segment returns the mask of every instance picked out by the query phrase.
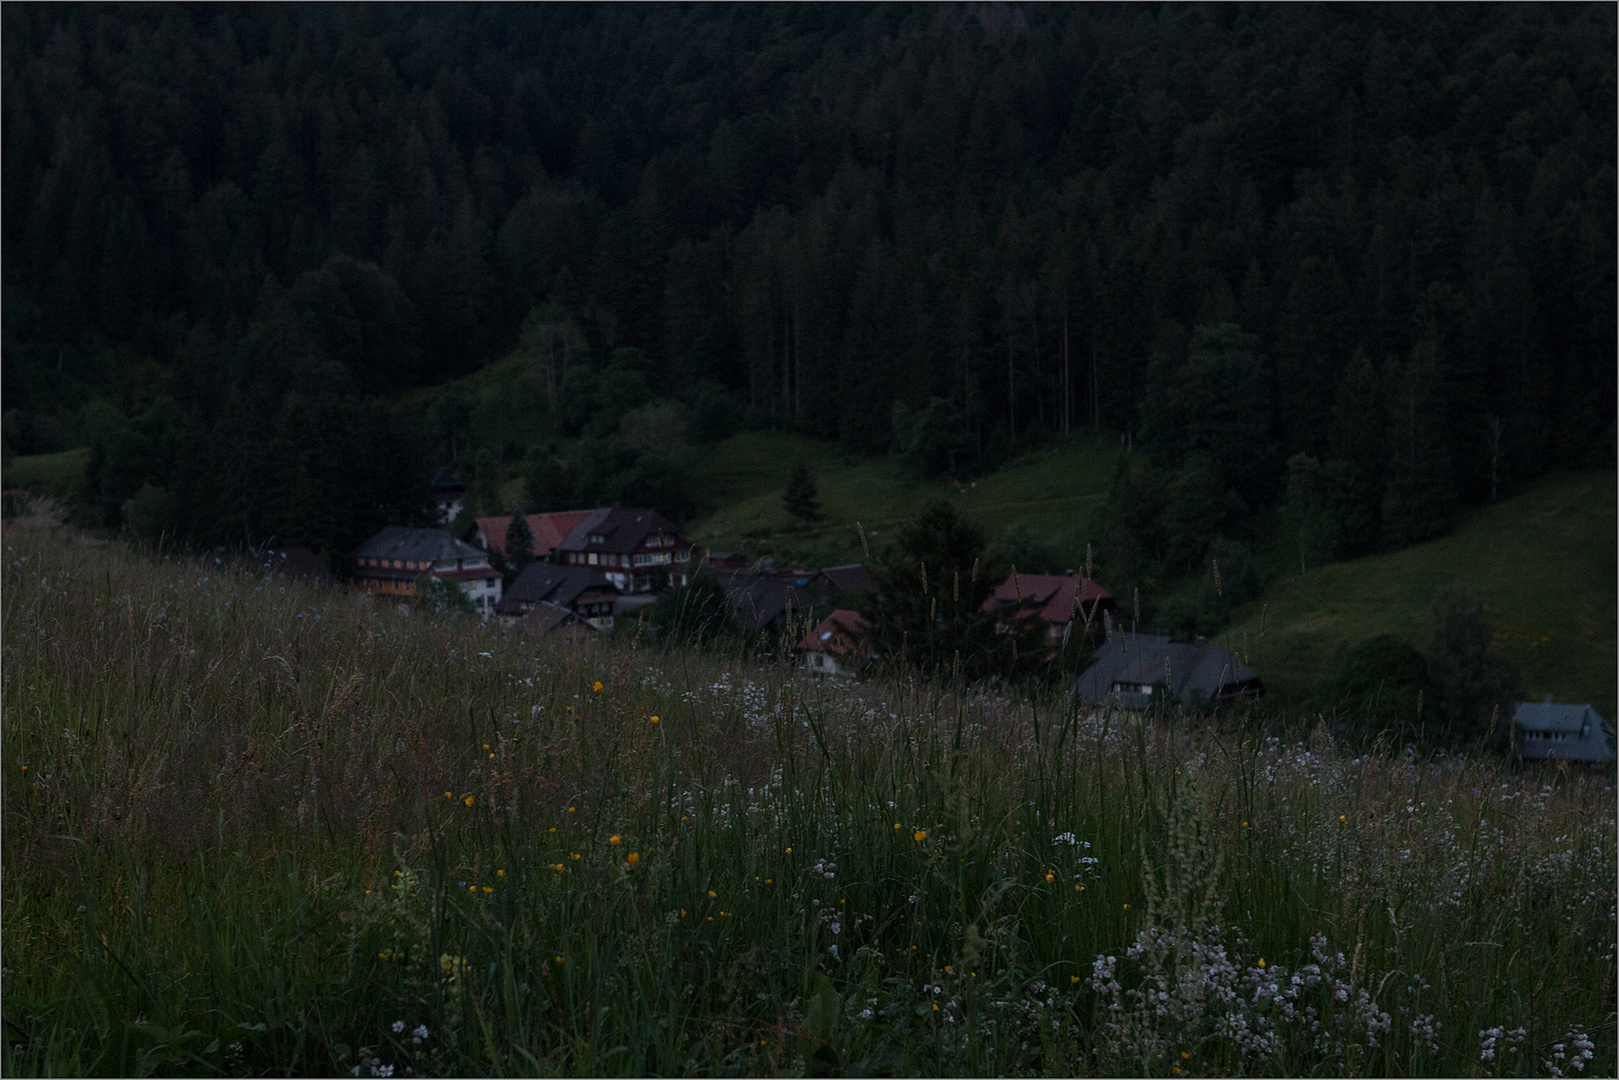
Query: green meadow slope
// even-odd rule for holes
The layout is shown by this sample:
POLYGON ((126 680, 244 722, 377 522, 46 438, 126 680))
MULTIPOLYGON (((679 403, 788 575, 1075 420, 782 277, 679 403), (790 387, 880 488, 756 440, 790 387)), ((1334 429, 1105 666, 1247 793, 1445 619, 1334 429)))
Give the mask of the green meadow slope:
POLYGON ((1460 582, 1483 600, 1496 631, 1496 647, 1519 664, 1530 700, 1551 692, 1560 701, 1589 702, 1611 720, 1614 716, 1616 673, 1616 473, 1601 471, 1554 475, 1509 498, 1469 513, 1449 536, 1406 549, 1315 569, 1274 581, 1261 599, 1240 610, 1221 639, 1248 652, 1253 666, 1274 692, 1303 700, 1328 672, 1336 649, 1377 634, 1393 634, 1425 651, 1430 634, 1429 609, 1436 594, 1450 582, 1460 582))
POLYGON ((690 538, 716 550, 742 549, 755 556, 768 553, 787 560, 830 565, 863 557, 855 523, 863 524, 873 545, 916 514, 930 498, 947 498, 994 539, 1019 522, 1037 539, 1054 543, 1079 533, 1106 498, 1119 450, 1109 439, 1077 436, 1015 460, 996 472, 965 483, 919 480, 895 458, 857 458, 844 455, 833 446, 797 436, 772 432, 750 432, 731 437, 703 454, 695 468, 694 481, 718 511, 693 525, 690 538), (782 496, 789 473, 800 458, 815 472, 824 520, 809 528, 794 521, 783 507, 782 496))

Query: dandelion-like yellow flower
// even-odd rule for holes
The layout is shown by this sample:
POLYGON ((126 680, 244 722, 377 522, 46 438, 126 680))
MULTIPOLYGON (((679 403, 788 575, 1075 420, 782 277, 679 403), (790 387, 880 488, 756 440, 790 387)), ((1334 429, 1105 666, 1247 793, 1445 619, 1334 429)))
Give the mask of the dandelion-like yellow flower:
POLYGON ((913 840, 916 842, 922 842, 926 840, 928 835, 926 830, 917 830, 913 835, 913 840))
POLYGON ((474 894, 477 892, 477 888, 476 884, 468 885, 468 892, 474 894))
POLYGON ((1266 962, 1262 956, 1258 961, 1258 966, 1262 969, 1266 968, 1266 962))
POLYGON ((932 1011, 940 1011, 940 1008, 935 1001, 932 1005, 932 1011))
POLYGON ((555 958, 555 963, 561 964, 565 963, 565 958, 558 954, 555 958))
POLYGON ((1074 888, 1076 892, 1083 892, 1086 888, 1081 884, 1076 884, 1074 888))
POLYGON ((1346 821, 1346 815, 1340 815, 1339 820, 1341 823, 1346 821))
POLYGON ((901 823, 896 822, 893 827, 896 831, 902 829, 901 823))
POLYGON ((578 861, 582 859, 582 855, 578 853, 570 853, 570 859, 578 861))
POLYGON ((576 813, 576 807, 570 806, 567 811, 570 814, 576 813))
POLYGON ((944 969, 946 973, 953 973, 953 965, 946 965, 944 969))
POLYGON ((1172 1066, 1172 1075, 1181 1075, 1182 1071, 1179 1066, 1172 1066))
POLYGON ((1052 883, 1055 879, 1055 875, 1051 872, 1047 872, 1045 876, 1045 881, 1048 883, 1052 883))
POLYGON ((634 867, 638 863, 640 858, 638 852, 630 852, 626 858, 627 865, 634 867))
POLYGON ((550 827, 549 832, 553 834, 557 832, 557 828, 553 826, 554 827, 550 827))
POLYGON ((504 869, 497 869, 497 877, 504 877, 506 873, 504 869))
POLYGON ((717 892, 713 890, 708 890, 708 898, 717 898, 717 892))
POLYGON ((768 885, 773 884, 773 879, 765 879, 765 884, 768 885))
POLYGON ((1182 1060, 1189 1060, 1191 1056, 1189 1052, 1183 1050, 1181 1053, 1182 1060))
POLYGON ((603 683, 599 680, 593 683, 592 688, 594 692, 598 692, 602 691, 603 687, 603 683))
POLYGON ((555 864, 549 864, 557 873, 564 873, 566 869, 563 863, 560 862, 555 864))
POLYGON ((490 759, 494 759, 496 755, 492 752, 488 755, 490 759))
POLYGON ((707 922, 711 922, 714 921, 712 916, 709 916, 705 918, 707 922))
POLYGON ((474 795, 468 794, 463 800, 465 807, 471 807, 474 803, 474 795))
POLYGON ((785 853, 791 854, 793 850, 791 846, 785 848, 785 853))
POLYGON ((449 791, 445 791, 444 796, 448 799, 453 799, 453 794, 449 791))
POLYGON ((1243 820, 1242 825, 1243 828, 1250 828, 1249 822, 1243 820))
POLYGON ((1081 981, 1081 977, 1077 975, 1073 975, 1071 978, 1071 984, 1076 984, 1081 981))
POLYGON ((492 887, 487 886, 483 886, 482 891, 486 894, 492 893, 494 891, 492 887))
POLYGON ((1124 903, 1126 904, 1123 904, 1123 910, 1128 910, 1130 906, 1128 903, 1124 903))
POLYGON ((621 835, 616 834, 611 836, 608 841, 610 845, 619 845, 621 842, 621 835))
POLYGON ((490 745, 488 744, 482 744, 482 748, 486 750, 490 750, 490 745))
POLYGON ((654 726, 660 724, 660 718, 656 715, 652 715, 649 720, 649 723, 654 726))

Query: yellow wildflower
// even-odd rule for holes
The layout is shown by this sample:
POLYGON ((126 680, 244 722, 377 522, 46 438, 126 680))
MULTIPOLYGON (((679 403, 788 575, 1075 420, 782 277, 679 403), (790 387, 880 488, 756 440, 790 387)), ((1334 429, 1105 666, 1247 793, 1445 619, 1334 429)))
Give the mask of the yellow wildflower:
POLYGON ((630 852, 626 858, 626 863, 630 866, 635 866, 639 861, 639 854, 636 852, 630 852))
POLYGON ((600 692, 603 688, 603 683, 599 680, 594 683, 592 688, 594 692, 600 692))
POLYGON ((463 800, 465 807, 471 807, 474 803, 474 795, 468 794, 463 800))
POLYGON ((917 830, 913 836, 913 840, 917 842, 922 842, 926 840, 928 834, 926 830, 917 830))
POLYGON ((621 842, 621 835, 616 834, 611 836, 608 841, 610 845, 619 845, 621 842))

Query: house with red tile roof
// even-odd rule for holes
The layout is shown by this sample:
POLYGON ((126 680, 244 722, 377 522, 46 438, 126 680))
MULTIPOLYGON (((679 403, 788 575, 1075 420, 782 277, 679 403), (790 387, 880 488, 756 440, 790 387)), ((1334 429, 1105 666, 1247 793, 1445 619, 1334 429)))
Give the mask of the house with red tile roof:
POLYGON ((799 642, 798 648, 802 655, 805 670, 818 675, 839 675, 849 673, 863 661, 874 655, 866 639, 866 624, 858 613, 844 608, 834 611, 799 642))
POLYGON ((1049 648, 1055 649, 1072 630, 1084 630, 1088 618, 1091 634, 1100 635, 1103 612, 1114 609, 1114 596, 1094 581, 1081 575, 1022 574, 1014 572, 985 602, 982 610, 988 612, 1000 607, 1011 607, 1027 604, 1037 609, 1040 618, 1047 624, 1046 641, 1049 648))

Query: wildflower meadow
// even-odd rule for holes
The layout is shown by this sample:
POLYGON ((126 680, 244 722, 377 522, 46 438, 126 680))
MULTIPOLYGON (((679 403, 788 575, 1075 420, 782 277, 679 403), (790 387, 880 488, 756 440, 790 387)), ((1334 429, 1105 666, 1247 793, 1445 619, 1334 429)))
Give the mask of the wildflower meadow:
POLYGON ((1149 716, 1081 710, 1059 691, 1029 697, 923 680, 815 681, 782 661, 654 649, 639 641, 541 639, 458 616, 426 616, 194 560, 7 535, 3 555, 3 1071, 18 1074, 617 1075, 1611 1075, 1615 1073, 1615 799, 1613 774, 1521 769, 1493 760, 1350 752, 1302 719, 1286 731, 1240 716, 1149 716))

